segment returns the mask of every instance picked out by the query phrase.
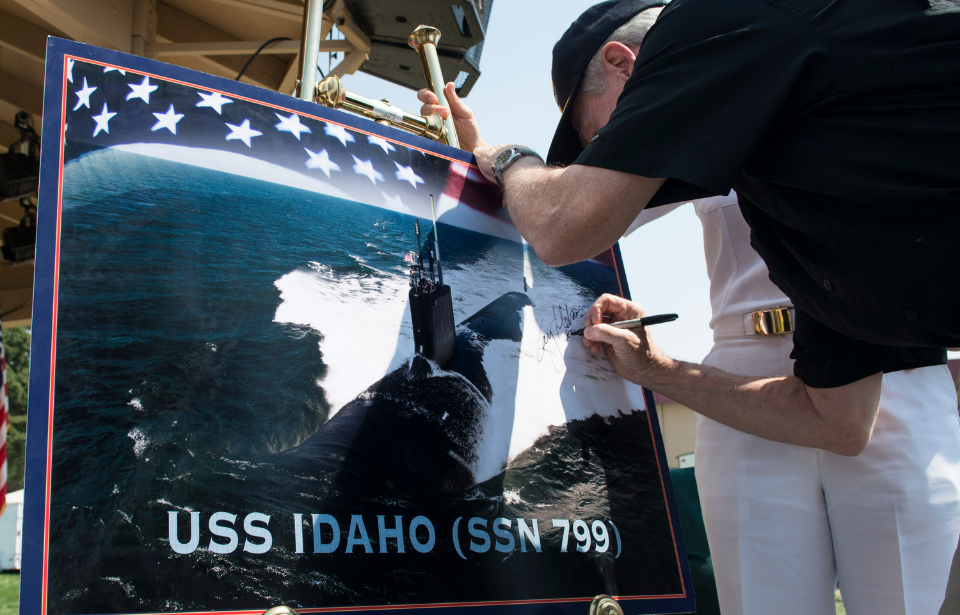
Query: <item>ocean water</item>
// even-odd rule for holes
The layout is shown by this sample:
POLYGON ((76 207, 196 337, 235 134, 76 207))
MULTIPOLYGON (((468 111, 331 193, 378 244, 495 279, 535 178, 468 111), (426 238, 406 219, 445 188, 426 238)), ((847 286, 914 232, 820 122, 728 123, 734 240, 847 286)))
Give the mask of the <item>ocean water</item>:
POLYGON ((264 608, 281 603, 302 607, 408 604, 679 593, 680 578, 646 413, 639 393, 564 333, 581 325, 582 311, 600 292, 617 292, 613 271, 593 262, 554 270, 518 243, 439 223, 445 281, 453 290, 460 370, 445 371, 414 358, 403 254, 416 248, 412 216, 326 195, 115 150, 88 153, 65 166, 57 349, 50 585, 50 613, 97 613, 264 608), (457 553, 450 531, 457 518, 539 519, 543 549, 457 553), (208 520, 215 511, 239 515, 234 526, 244 544, 243 519, 251 511, 268 515, 273 547, 261 554, 238 550, 224 555, 209 550, 208 520), (310 515, 333 514, 345 531, 356 514, 371 528, 374 553, 313 553, 310 515), (430 552, 377 550, 377 516, 428 517, 437 531, 430 552), (517 307, 520 339, 486 339, 468 327, 469 317, 506 293, 523 293, 529 304, 517 307), (613 521, 622 537, 617 549, 561 552, 562 530, 551 526, 552 519, 613 521), (186 556, 174 552, 169 541, 170 511, 177 512, 181 542, 190 534, 190 513, 200 512, 199 548, 186 556), (305 553, 297 553, 295 515, 300 514, 305 553))

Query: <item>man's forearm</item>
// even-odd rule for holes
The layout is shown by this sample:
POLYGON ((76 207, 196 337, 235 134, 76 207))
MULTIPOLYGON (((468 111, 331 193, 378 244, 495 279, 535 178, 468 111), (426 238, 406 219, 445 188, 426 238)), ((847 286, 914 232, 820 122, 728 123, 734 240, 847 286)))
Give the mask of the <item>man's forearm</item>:
POLYGON ((790 444, 822 449, 844 455, 858 455, 867 444, 876 415, 876 405, 879 401, 880 373, 841 389, 810 389, 797 377, 774 377, 762 378, 737 376, 712 367, 667 359, 660 368, 645 374, 642 384, 714 420, 741 431, 767 439, 790 444), (824 395, 833 397, 825 401, 824 395))
POLYGON ((512 220, 521 234, 533 247, 540 259, 551 265, 563 265, 592 258, 614 244, 663 183, 663 179, 650 179, 610 170, 576 165, 563 168, 546 168, 532 157, 520 160, 504 173, 505 203, 512 220))

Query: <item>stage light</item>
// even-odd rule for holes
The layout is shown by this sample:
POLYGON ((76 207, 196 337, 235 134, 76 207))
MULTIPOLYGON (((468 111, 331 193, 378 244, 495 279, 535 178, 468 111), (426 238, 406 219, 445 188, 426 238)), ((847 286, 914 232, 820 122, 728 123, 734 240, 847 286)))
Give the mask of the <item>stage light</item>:
POLYGON ((27 155, 16 152, 0 153, 0 200, 6 200, 30 194, 36 191, 38 187, 38 167, 35 160, 27 155))
POLYGON ((370 55, 360 68, 361 71, 415 90, 423 87, 422 75, 419 69, 419 58, 412 54, 407 42, 410 31, 418 24, 429 24, 444 33, 437 46, 437 52, 443 74, 454 79, 459 96, 466 96, 480 76, 480 59, 493 0, 419 0, 415 2, 408 0, 348 0, 346 4, 354 14, 360 27, 371 40, 370 55))
POLYGON ((14 263, 19 263, 33 259, 35 254, 36 234, 36 208, 28 197, 22 197, 20 203, 24 210, 24 214, 18 226, 8 227, 2 231, 2 246, 0 252, 5 260, 14 263))
POLYGON ((20 139, 11 145, 8 152, 0 155, 0 201, 26 196, 36 191, 38 187, 39 169, 39 137, 33 128, 31 116, 26 111, 21 111, 16 114, 14 124, 16 128, 20 133, 20 139))

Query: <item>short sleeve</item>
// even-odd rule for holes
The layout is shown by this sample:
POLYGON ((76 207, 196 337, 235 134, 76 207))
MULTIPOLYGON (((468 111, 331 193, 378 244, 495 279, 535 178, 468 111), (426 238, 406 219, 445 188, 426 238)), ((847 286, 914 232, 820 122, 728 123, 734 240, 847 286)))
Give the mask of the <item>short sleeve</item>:
POLYGON ((728 193, 744 166, 767 135, 781 123, 786 103, 795 108, 801 98, 813 95, 820 72, 812 69, 816 58, 828 55, 819 38, 791 15, 763 0, 672 0, 643 42, 632 74, 609 121, 574 163, 620 171, 647 177, 668 179, 651 205, 655 205, 728 193))
POLYGON ((860 341, 844 336, 816 320, 797 308, 795 330, 793 335, 794 347, 791 356, 795 361, 793 373, 811 388, 831 388, 846 385, 880 372, 885 373, 947 363, 946 348, 884 346, 860 341))
POLYGON ((623 237, 627 237, 639 228, 656 220, 687 204, 683 202, 676 202, 659 207, 653 208, 648 207, 643 210, 623 234, 623 237))

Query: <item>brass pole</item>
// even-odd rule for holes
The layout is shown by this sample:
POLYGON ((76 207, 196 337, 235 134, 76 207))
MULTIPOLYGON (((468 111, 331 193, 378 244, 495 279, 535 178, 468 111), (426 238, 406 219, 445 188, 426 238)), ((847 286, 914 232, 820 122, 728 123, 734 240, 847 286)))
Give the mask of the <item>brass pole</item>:
MULTIPOLYGON (((442 72, 437 53, 436 45, 440 38, 440 30, 429 26, 419 25, 411 34, 408 39, 408 44, 419 53, 428 87, 434 92, 438 99, 440 105, 450 109, 443 90, 444 84, 442 72)), ((459 144, 451 112, 443 122, 446 129, 446 137, 445 142, 451 146, 459 148, 459 144)))
POLYGON ((300 58, 300 79, 299 98, 312 102, 316 84, 319 51, 321 40, 321 34, 323 7, 323 0, 305 0, 303 30, 300 58))
POLYGON ((446 128, 440 116, 435 113, 425 117, 408 113, 392 105, 349 92, 341 84, 337 76, 331 75, 316 85, 316 103, 335 109, 340 108, 401 129, 414 134, 434 140, 444 140, 446 128))

